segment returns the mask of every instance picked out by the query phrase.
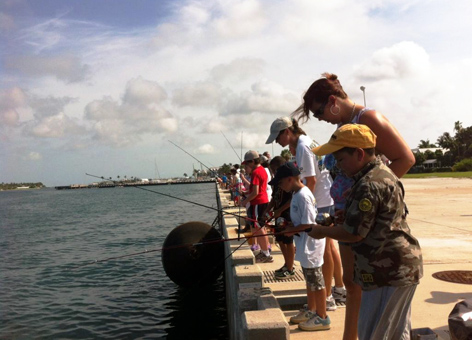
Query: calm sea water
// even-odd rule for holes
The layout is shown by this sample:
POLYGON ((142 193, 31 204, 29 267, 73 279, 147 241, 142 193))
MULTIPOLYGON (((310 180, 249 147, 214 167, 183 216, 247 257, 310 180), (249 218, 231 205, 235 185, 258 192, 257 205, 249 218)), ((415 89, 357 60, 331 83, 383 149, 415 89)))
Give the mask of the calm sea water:
MULTIPOLYGON (((175 227, 189 221, 200 221, 211 224, 216 216, 215 211, 134 188, 112 188, 106 189, 55 190, 51 189, 0 192, 0 339, 7 339, 227 339, 226 307, 224 297, 223 278, 210 287, 182 290, 166 277, 161 261, 161 253, 157 252, 76 268, 99 259, 161 248, 167 234, 175 227)), ((215 184, 195 184, 191 185, 153 186, 148 189, 216 207, 215 184)))

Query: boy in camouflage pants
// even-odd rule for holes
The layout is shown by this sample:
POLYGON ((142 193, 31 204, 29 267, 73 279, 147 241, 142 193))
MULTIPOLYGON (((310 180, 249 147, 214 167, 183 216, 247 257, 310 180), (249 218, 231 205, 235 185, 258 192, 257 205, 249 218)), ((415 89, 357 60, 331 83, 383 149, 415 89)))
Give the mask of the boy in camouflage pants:
POLYGON ((410 229, 406 221, 407 209, 403 199, 404 191, 402 184, 392 171, 375 156, 376 136, 366 125, 347 124, 335 131, 328 143, 313 149, 314 154, 321 155, 333 153, 338 167, 355 181, 347 199, 344 215, 339 218, 333 227, 315 225, 309 235, 315 238, 329 237, 352 244, 352 249, 355 255, 355 282, 361 286, 363 290, 358 328, 359 340, 378 339, 410 339, 410 325, 411 303, 417 285, 422 275, 422 255, 418 241, 411 234, 410 229))

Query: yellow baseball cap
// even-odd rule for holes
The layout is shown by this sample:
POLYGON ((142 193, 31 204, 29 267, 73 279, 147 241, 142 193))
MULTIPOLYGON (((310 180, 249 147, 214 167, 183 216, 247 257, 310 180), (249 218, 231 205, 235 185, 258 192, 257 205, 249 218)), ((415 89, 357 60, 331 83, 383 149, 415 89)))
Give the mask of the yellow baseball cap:
POLYGON ((361 124, 346 124, 336 130, 331 137, 328 143, 312 149, 312 152, 319 156, 329 154, 337 151, 345 147, 367 149, 376 147, 376 136, 372 130, 368 126, 361 124))

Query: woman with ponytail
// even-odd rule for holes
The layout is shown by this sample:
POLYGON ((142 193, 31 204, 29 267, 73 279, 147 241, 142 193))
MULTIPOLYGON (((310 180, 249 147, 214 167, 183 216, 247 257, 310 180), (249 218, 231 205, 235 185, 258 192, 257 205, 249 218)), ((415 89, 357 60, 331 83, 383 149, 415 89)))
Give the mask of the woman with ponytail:
MULTIPOLYGON (((373 109, 365 107, 352 101, 343 89, 336 75, 329 73, 323 73, 321 78, 315 81, 308 89, 303 98, 303 103, 292 113, 292 117, 305 121, 309 120, 311 115, 319 120, 339 126, 350 123, 367 125, 377 136, 376 153, 382 153, 390 161, 389 166, 396 176, 400 178, 408 171, 415 161, 414 156, 406 142, 385 116, 373 109)), ((340 243, 339 247, 343 266, 343 278, 347 293, 346 306, 345 326, 343 340, 357 339, 357 324, 362 295, 361 287, 354 282, 354 256, 349 244, 340 243)), ((350 180, 341 174, 335 177, 331 193, 335 199, 336 213, 339 218, 337 222, 342 224, 343 203, 346 195, 346 183, 350 180), (335 192, 340 190, 345 192, 335 192)))

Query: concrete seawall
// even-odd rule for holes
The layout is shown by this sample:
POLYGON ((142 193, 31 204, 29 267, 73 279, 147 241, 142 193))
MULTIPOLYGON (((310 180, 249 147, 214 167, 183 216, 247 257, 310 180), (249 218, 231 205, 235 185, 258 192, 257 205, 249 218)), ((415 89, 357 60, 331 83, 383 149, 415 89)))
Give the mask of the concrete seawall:
MULTIPOLYGON (((414 236, 418 238, 422 247, 424 259, 424 275, 417 289, 412 305, 412 328, 430 328, 438 335, 438 339, 450 339, 448 327, 448 316, 456 303, 467 298, 472 298, 472 285, 449 282, 436 279, 433 274, 444 271, 460 270, 472 272, 472 179, 463 179, 436 178, 432 179, 406 179, 402 181, 406 190, 406 199, 410 212, 408 220, 414 236)), ((296 277, 283 281, 275 280, 274 271, 283 265, 283 257, 277 245, 272 242, 273 263, 256 264, 249 243, 242 234, 242 239, 225 242, 225 271, 226 293, 230 339, 342 339, 345 308, 339 308, 333 312, 327 312, 331 319, 331 330, 319 332, 308 332, 300 331, 297 326, 289 324, 289 320, 306 301, 305 284, 300 266, 296 261, 296 277)), ((222 233, 225 238, 237 238, 238 218, 227 214, 222 214, 221 219, 222 233)), ((226 211, 238 215, 245 215, 245 209, 232 206, 229 191, 217 189, 217 199, 220 207, 226 211)))

